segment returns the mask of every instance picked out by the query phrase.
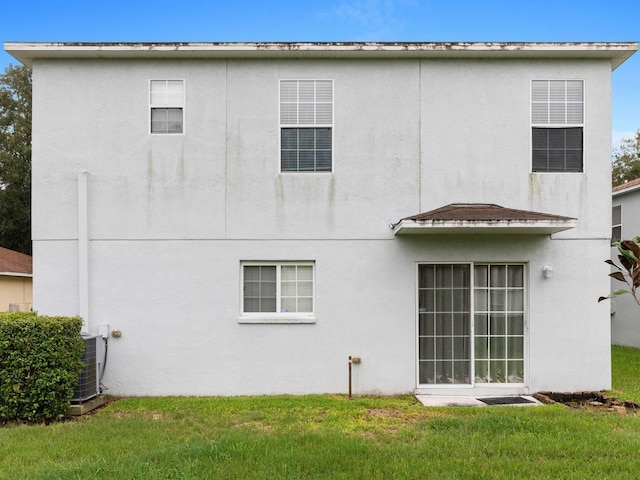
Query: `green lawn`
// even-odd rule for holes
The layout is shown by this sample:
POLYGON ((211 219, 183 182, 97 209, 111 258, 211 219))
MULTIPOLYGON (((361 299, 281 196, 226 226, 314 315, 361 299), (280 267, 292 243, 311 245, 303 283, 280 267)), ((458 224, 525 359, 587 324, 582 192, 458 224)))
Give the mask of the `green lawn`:
POLYGON ((640 404, 640 350, 635 348, 628 347, 614 346, 612 349, 612 387, 611 395, 624 400, 630 400, 640 404))
MULTIPOLYGON (((476 408, 472 407, 424 408, 411 397, 377 398, 367 397, 349 401, 345 395, 293 397, 181 398, 139 398, 116 401, 97 413, 77 420, 45 426, 0 427, 0 479, 156 479, 171 478, 294 479, 301 478, 387 479, 404 478, 437 479, 631 479, 640 476, 640 416, 570 410, 566 406, 476 408)), ((614 347, 614 394, 621 399, 640 400, 640 350, 614 347)))

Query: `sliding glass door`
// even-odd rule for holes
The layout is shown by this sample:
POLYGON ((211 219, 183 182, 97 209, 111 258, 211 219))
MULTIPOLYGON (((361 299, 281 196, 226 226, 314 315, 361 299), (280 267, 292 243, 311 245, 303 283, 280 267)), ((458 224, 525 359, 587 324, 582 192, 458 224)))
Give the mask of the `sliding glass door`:
POLYGON ((470 297, 470 265, 420 265, 418 285, 419 289, 418 299, 419 307, 419 384, 469 384, 471 377, 471 358, 470 297))
POLYGON ((524 383, 524 266, 520 264, 425 264, 418 267, 418 384, 495 384, 524 383))

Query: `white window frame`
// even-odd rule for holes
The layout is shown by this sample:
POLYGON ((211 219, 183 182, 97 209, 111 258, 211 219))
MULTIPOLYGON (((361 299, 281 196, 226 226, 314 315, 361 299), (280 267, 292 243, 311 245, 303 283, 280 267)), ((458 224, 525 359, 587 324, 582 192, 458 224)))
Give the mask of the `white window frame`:
POLYGON ((415 379, 418 390, 466 390, 473 389, 491 392, 520 390, 529 384, 529 334, 528 330, 529 320, 529 263, 522 261, 480 261, 474 262, 446 261, 436 262, 416 262, 415 269, 415 281, 416 341, 415 345, 416 365, 415 379), (474 380, 469 384, 445 383, 438 384, 420 383, 420 333, 419 290, 419 271, 421 265, 469 265, 470 269, 469 297, 470 319, 470 378, 474 380), (524 374, 522 383, 484 383, 476 381, 475 363, 476 359, 475 350, 475 339, 476 335, 474 318, 476 311, 474 293, 476 288, 474 274, 474 268, 479 265, 517 265, 523 267, 523 350, 524 374))
POLYGON ((315 309, 316 303, 316 270, 315 261, 304 260, 306 261, 240 261, 240 303, 239 308, 240 314, 237 319, 238 323, 257 324, 283 324, 316 323, 315 309), (276 266, 276 312, 244 312, 244 271, 247 266, 276 266), (312 312, 279 312, 282 297, 281 290, 281 270, 283 266, 304 266, 311 267, 312 271, 312 312))
POLYGON ((278 80, 278 119, 279 123, 278 134, 278 171, 282 174, 292 175, 301 174, 313 174, 317 175, 326 174, 332 175, 335 170, 335 154, 334 129, 335 107, 335 85, 333 79, 322 78, 286 78, 278 80), (282 129, 308 129, 329 128, 331 132, 331 169, 327 171, 303 170, 292 171, 290 170, 282 170, 282 129), (331 82, 331 123, 298 123, 294 124, 290 123, 283 123, 282 114, 282 86, 283 82, 320 82, 331 82))
MULTIPOLYGON (((530 172, 537 174, 584 174, 586 171, 585 138, 586 98, 586 82, 584 79, 568 78, 550 78, 544 79, 531 79, 529 91, 530 96, 529 103, 530 111, 529 116, 530 130, 529 134, 530 142, 530 172), (582 170, 578 172, 574 171, 558 171, 554 172, 538 171, 533 171, 533 130, 536 128, 557 129, 582 128, 582 170), (534 82, 551 82, 554 81, 579 81, 582 85, 582 123, 568 123, 565 116, 565 123, 546 123, 534 122, 533 114, 534 106, 533 94, 534 86, 534 82)), ((579 102, 570 102, 565 98, 564 104, 566 110, 566 105, 579 102)), ((550 104, 553 102, 547 101, 546 103, 550 104)), ((538 104, 544 102, 534 102, 538 104)))
POLYGON ((186 82, 184 79, 174 78, 151 78, 149 82, 148 100, 149 104, 149 133, 152 135, 184 135, 186 130, 186 113, 185 108, 186 86, 186 82), (152 132, 152 113, 153 109, 180 109, 182 113, 182 132, 152 132), (152 82, 169 82, 171 81, 177 82, 178 81, 182 83, 182 97, 180 103, 170 103, 154 104, 152 101, 152 82))
POLYGON ((620 242, 622 239, 622 205, 612 205, 612 226, 611 245, 613 246, 614 242, 620 242), (615 209, 619 209, 620 223, 614 223, 615 215, 614 213, 615 209), (619 237, 617 240, 614 234, 614 231, 617 227, 619 230, 619 237))

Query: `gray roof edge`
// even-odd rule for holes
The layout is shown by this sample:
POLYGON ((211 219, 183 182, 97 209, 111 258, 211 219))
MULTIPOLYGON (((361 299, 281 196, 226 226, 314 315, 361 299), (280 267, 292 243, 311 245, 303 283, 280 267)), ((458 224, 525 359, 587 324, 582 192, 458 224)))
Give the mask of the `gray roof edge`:
POLYGON ((590 58, 611 59, 613 70, 638 50, 638 42, 17 42, 9 41, 4 43, 5 50, 25 65, 31 65, 34 59, 87 58, 287 58, 516 58, 590 58))
POLYGON ((622 196, 622 195, 630 193, 635 191, 640 190, 640 184, 636 184, 624 189, 620 189, 612 192, 612 197, 622 196))

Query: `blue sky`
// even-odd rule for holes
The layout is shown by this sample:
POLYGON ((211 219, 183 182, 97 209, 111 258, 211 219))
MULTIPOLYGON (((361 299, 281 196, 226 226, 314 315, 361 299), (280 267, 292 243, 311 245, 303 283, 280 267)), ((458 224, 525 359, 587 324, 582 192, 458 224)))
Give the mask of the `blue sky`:
MULTIPOLYGON (((131 41, 138 42, 279 41, 620 41, 640 42, 640 0, 261 0, 0 0, 0 41, 92 42, 131 41)), ((613 136, 615 145, 621 136, 630 137, 640 126, 640 52, 613 73, 613 136)), ((0 70, 17 61, 2 50, 0 54, 0 70)))

